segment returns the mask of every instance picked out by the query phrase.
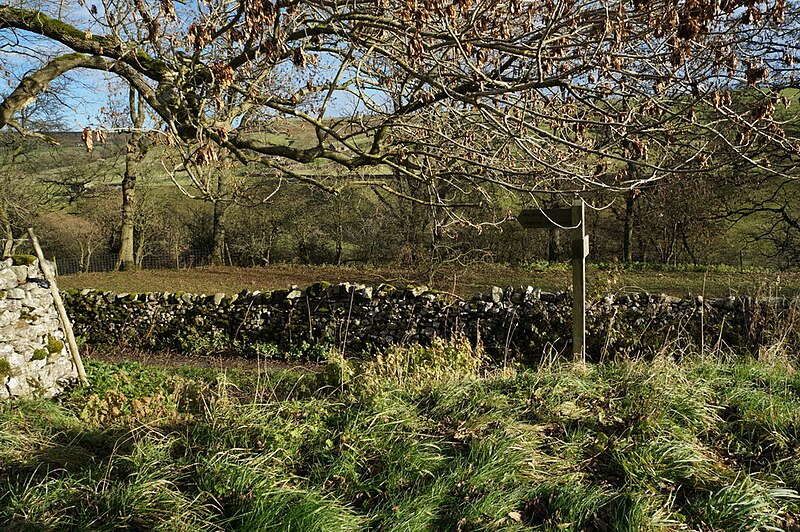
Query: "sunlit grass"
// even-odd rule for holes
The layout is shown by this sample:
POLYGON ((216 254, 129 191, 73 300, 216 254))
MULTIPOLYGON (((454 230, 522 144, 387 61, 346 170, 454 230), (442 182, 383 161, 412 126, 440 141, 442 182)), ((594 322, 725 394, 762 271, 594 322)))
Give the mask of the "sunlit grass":
POLYGON ((283 372, 272 374, 148 368, 137 364, 89 363, 90 388, 72 390, 59 400, 29 400, 0 404, 0 520, 7 530, 291 530, 295 531, 404 530, 768 530, 785 528, 799 512, 800 469, 797 465, 800 382, 792 362, 684 355, 678 363, 667 357, 589 365, 556 362, 535 368, 492 368, 481 353, 459 343, 393 349, 379 358, 357 361, 332 358, 331 367, 292 379, 283 372))

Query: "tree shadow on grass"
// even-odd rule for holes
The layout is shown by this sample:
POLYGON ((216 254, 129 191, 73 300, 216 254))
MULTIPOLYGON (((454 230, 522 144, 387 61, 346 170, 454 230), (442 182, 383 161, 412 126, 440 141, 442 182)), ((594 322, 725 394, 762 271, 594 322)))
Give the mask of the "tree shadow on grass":
MULTIPOLYGON (((164 435, 186 431, 184 422, 163 425, 148 429, 124 427, 86 427, 54 428, 52 433, 17 453, 0 462, 0 521, 3 531, 93 530, 116 529, 110 517, 126 510, 126 505, 136 505, 135 499, 127 501, 111 493, 129 483, 134 476, 139 463, 135 455, 137 443, 158 433, 164 435)), ((148 526, 135 524, 138 520, 133 506, 132 512, 117 523, 127 530, 150 530, 148 526)))

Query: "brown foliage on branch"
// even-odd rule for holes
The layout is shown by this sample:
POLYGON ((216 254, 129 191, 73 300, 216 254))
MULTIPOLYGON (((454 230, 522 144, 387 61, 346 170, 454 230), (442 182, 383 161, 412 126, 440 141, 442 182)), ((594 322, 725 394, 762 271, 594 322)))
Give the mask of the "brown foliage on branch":
MULTIPOLYGON (((589 0, 513 0, 484 3, 464 0, 211 0, 177 10, 171 0, 133 0, 130 11, 104 6, 96 16, 56 21, 57 11, 45 13, 0 6, 0 38, 11 41, 21 31, 51 39, 73 52, 100 59, 75 65, 111 70, 139 92, 163 125, 167 136, 185 146, 185 160, 205 164, 225 145, 226 153, 246 164, 261 164, 290 178, 301 176, 324 187, 321 179, 295 170, 300 166, 322 160, 351 173, 356 181, 392 191, 397 178, 423 185, 412 199, 434 206, 487 204, 502 190, 524 193, 630 189, 671 176, 688 176, 713 170, 732 157, 759 167, 774 173, 788 172, 797 162, 796 117, 773 110, 780 87, 792 85, 798 26, 798 4, 785 0, 757 4, 749 0, 639 0, 599 4, 589 0), (279 119, 294 118, 315 131, 315 141, 304 145, 257 133, 279 119), (91 24, 94 36, 83 34, 91 24)), ((15 89, 33 95, 47 86, 45 75, 40 84, 19 84, 15 89)), ((19 110, 25 98, 15 98, 8 108, 19 110)))

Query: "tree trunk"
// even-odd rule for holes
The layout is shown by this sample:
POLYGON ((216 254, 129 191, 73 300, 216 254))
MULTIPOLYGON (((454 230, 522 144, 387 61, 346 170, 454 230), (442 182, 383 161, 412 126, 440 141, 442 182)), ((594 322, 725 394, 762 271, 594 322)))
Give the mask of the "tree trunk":
POLYGON ((622 260, 624 263, 628 263, 632 262, 633 221, 634 213, 634 208, 636 196, 632 190, 626 197, 626 205, 624 219, 623 241, 622 244, 622 260))
POLYGON ((335 265, 340 266, 343 261, 344 237, 343 206, 341 200, 337 199, 336 202, 336 221, 335 225, 336 237, 336 248, 335 265))
POLYGON ((680 229, 681 239, 685 250, 689 256, 693 264, 698 265, 698 260, 696 255, 690 246, 684 225, 682 225, 680 229))
POLYGON ((14 248, 13 231, 5 205, 0 211, 0 224, 2 227, 3 236, 4 240, 2 253, 2 257, 7 257, 13 254, 14 248))
POLYGON ((125 171, 122 183, 122 203, 120 237, 120 248, 115 269, 122 271, 138 269, 134 254, 134 238, 136 207, 136 200, 135 189, 142 149, 142 140, 143 136, 141 131, 144 122, 143 99, 135 90, 131 89, 129 95, 130 116, 132 125, 132 130, 127 145, 125 163, 125 171))
POLYGON ((137 176, 134 159, 136 148, 131 147, 135 141, 132 136, 128 143, 126 158, 126 168, 122 183, 122 205, 120 235, 120 247, 115 270, 123 271, 136 269, 134 253, 134 237, 136 206, 135 187, 137 176))
POLYGON ((225 260, 226 240, 225 216, 228 206, 226 198, 228 191, 228 174, 224 167, 217 168, 216 191, 216 196, 213 200, 212 243, 211 263, 214 265, 224 265, 225 260))
POLYGON ((134 255, 136 267, 138 269, 143 269, 143 261, 145 257, 145 241, 140 237, 136 247, 134 255))
POLYGON ((271 262, 271 257, 274 239, 278 231, 277 225, 273 225, 268 238, 268 242, 266 251, 266 255, 263 259, 264 261, 264 265, 269 265, 271 262))
POLYGON ((224 220, 227 207, 224 201, 218 198, 214 202, 212 232, 212 248, 211 261, 213 265, 224 265, 225 253, 225 229, 224 220))
POLYGON ((557 229, 553 229, 549 231, 548 244, 548 262, 553 263, 558 262, 560 258, 560 251, 561 230, 557 229))
POLYGON ((343 235, 341 230, 337 230, 336 252, 335 263, 337 266, 341 266, 343 259, 343 235))

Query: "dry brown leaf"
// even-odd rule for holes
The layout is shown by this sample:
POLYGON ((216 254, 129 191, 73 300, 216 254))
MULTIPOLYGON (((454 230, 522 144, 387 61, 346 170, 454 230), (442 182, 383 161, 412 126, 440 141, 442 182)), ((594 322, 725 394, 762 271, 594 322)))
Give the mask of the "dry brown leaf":
POLYGON ((91 153, 93 150, 93 138, 92 129, 88 127, 85 127, 82 132, 81 138, 86 148, 87 152, 91 153))
POLYGON ((168 19, 173 21, 177 20, 177 16, 174 5, 172 0, 160 0, 160 13, 168 19))

